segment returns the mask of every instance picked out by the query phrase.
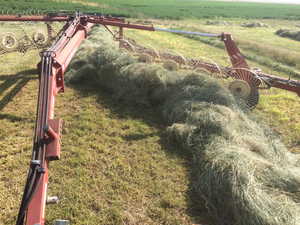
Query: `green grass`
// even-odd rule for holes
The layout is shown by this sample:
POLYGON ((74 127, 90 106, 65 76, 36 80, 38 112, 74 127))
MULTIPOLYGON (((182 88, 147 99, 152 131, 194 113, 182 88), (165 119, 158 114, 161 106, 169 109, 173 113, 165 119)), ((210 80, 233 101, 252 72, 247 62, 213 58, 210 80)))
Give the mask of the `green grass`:
MULTIPOLYGON (((269 28, 247 28, 239 26, 247 20, 238 19, 232 20, 226 20, 233 24, 229 26, 214 26, 206 25, 204 19, 199 25, 199 21, 187 20, 184 22, 177 22, 180 24, 186 29, 193 30, 197 30, 207 32, 219 33, 224 32, 229 32, 233 34, 236 42, 238 43, 241 48, 247 51, 251 51, 258 55, 266 56, 272 59, 287 65, 297 67, 295 68, 300 69, 300 55, 299 53, 300 49, 299 44, 295 41, 286 39, 273 34, 279 29, 282 28, 295 29, 296 21, 291 22, 276 20, 260 20, 269 25, 269 28)), ((176 25, 176 21, 172 24, 176 25)))
POLYGON ((13 13, 34 14, 41 13, 44 11, 51 11, 68 10, 75 11, 73 10, 87 11, 95 9, 93 8, 95 7, 90 7, 83 4, 70 3, 66 2, 59 2, 59 4, 55 3, 55 1, 41 0, 22 1, 4 0, 0 0, 1 8, 1 13, 4 14, 15 14, 13 13))
MULTIPOLYGON (((241 50, 247 60, 250 60, 256 63, 259 67, 264 66, 271 68, 278 72, 284 73, 288 76, 298 79, 300 78, 300 73, 298 69, 299 65, 295 58, 297 58, 297 54, 296 57, 292 53, 289 57, 289 55, 280 54, 280 50, 276 51, 275 49, 269 48, 269 51, 266 51, 268 48, 267 46, 258 44, 258 42, 250 44, 249 45, 249 41, 240 41, 235 38, 237 44, 241 50), (287 64, 293 64, 291 66, 287 64), (297 63, 298 64, 294 64, 294 62, 297 63)), ((196 40, 208 45, 210 45, 223 50, 226 51, 225 48, 224 43, 222 43, 218 40, 215 40, 202 37, 197 37, 189 35, 182 35, 188 38, 196 40)))
MULTIPOLYGON (((91 225, 98 224, 108 225, 125 224, 185 224, 200 223, 204 217, 190 186, 190 156, 183 153, 169 143, 164 132, 164 127, 155 112, 150 108, 139 108, 135 106, 121 105, 104 92, 96 92, 76 86, 67 88, 65 93, 59 96, 56 103, 56 118, 64 118, 62 153, 62 160, 51 163, 49 190, 49 195, 58 195, 62 201, 57 205, 47 206, 47 225, 51 224, 54 219, 61 218, 70 219, 72 224, 91 225)), ((39 59, 37 51, 30 51, 25 56, 15 53, 5 55, 0 57, 2 68, 0 75, 0 203, 0 224, 13 224, 16 216, 22 193, 31 154, 32 136, 34 125, 38 86, 37 74, 34 68, 39 59), (26 80, 26 86, 18 85, 26 80)))
MULTIPOLYGON (((56 117, 64 119, 62 155, 62 160, 51 164, 49 195, 57 195, 62 199, 60 204, 47 207, 47 217, 49 225, 53 219, 60 218, 70 219, 73 224, 91 225, 98 224, 203 224, 207 224, 204 210, 198 207, 199 201, 191 190, 190 155, 180 152, 177 147, 168 142, 164 132, 164 126, 151 108, 141 108, 130 105, 123 105, 115 101, 106 92, 98 92, 74 86, 66 88, 66 93, 58 97, 56 107, 56 117)), ((13 53, 0 57, 1 70, 0 75, 0 224, 13 224, 21 197, 31 152, 37 92, 37 75, 34 69, 39 59, 37 51, 31 51, 24 55, 13 53)), ((234 20, 235 25, 227 27, 205 26, 204 20, 172 21, 154 20, 155 23, 170 27, 175 26, 201 28, 212 31, 228 30, 236 36, 241 45, 255 57, 262 57, 275 62, 273 54, 281 56, 285 49, 297 55, 300 47, 291 40, 276 37, 271 31, 280 26, 294 26, 297 21, 267 20, 273 25, 269 29, 245 29, 238 26, 243 20, 234 20), (248 43, 261 49, 247 50, 248 43), (263 48, 267 44, 272 51, 265 52, 263 48)), ((259 115, 261 122, 269 124, 282 138, 290 150, 296 152, 300 152, 300 100, 296 95, 279 89, 261 91, 261 100, 253 114, 259 115)), ((190 57, 203 58, 224 65, 230 64, 225 52, 211 44, 172 34, 156 32, 126 31, 127 35, 135 39, 138 43, 158 49, 166 49, 190 57)), ((107 10, 121 11, 116 7, 124 7, 127 15, 146 16, 155 16, 156 12, 148 11, 149 2, 128 1, 126 6, 120 1, 112 2, 116 8, 111 7, 109 1, 103 1, 107 10), (138 7, 134 3, 147 5, 138 7)), ((43 5, 43 1, 13 2, 0 0, 4 9, 14 5, 18 11, 32 7, 49 9, 52 3, 43 5)), ((264 65, 258 60, 249 60, 251 66, 260 67, 267 72, 286 76, 287 74, 276 71, 269 65, 264 65)), ((161 15, 166 18, 178 12, 179 3, 169 12, 163 7, 163 1, 160 1, 161 15)), ((69 2, 64 5, 57 5, 54 9, 73 9, 75 4, 69 2)), ((89 10, 97 8, 93 5, 84 5, 77 1, 76 6, 89 10)), ((209 15, 211 8, 207 8, 207 12, 198 17, 209 15)), ((297 69, 297 65, 290 65, 293 70, 297 69)), ((164 1, 165 8, 171 1, 164 1)), ((212 3, 220 6, 226 3, 212 3)), ((239 3, 247 7, 252 5, 239 3)), ((283 16, 284 10, 278 16, 283 16)))
POLYGON ((1 7, 4 12, 8 10, 16 12, 32 11, 32 9, 39 10, 57 10, 61 9, 68 10, 95 11, 116 15, 121 15, 129 17, 148 17, 176 19, 191 18, 214 18, 218 17, 233 18, 270 18, 293 19, 300 19, 300 5, 276 4, 254 3, 228 2, 221 2, 206 0, 196 1, 198 0, 166 0, 162 1, 158 0, 126 0, 90 0, 86 1, 70 0, 34 0, 26 1, 0 0, 1 7), (60 2, 58 4, 53 2, 60 2))
MULTIPOLYGON (((247 59, 251 61, 255 62, 256 66, 263 67, 267 67, 284 75, 296 78, 300 78, 300 56, 299 51, 300 49, 296 41, 286 39, 278 37, 275 33, 276 28, 280 26, 295 27, 295 23, 288 23, 285 21, 277 20, 278 24, 272 20, 268 21, 270 26, 269 28, 245 28, 240 26, 243 22, 248 21, 241 19, 232 19, 228 21, 232 24, 229 26, 217 26, 205 25, 206 20, 186 20, 178 21, 168 20, 161 22, 153 20, 154 24, 158 23, 162 26, 170 28, 194 31, 216 33, 228 32, 232 34, 235 41, 247 59)), ((198 40, 198 42, 224 50, 224 44, 218 39, 209 38, 197 36, 181 35, 190 39, 198 40)), ((200 46, 195 41, 194 46, 200 46)), ((216 55, 212 58, 215 59, 216 55)))
POLYGON ((150 1, 146 0, 132 0, 128 1, 118 0, 92 0, 95 2, 101 2, 129 10, 134 14, 136 12, 150 17, 179 19, 192 17, 197 18, 204 18, 225 17, 230 18, 234 17, 239 18, 295 18, 293 19, 299 18, 299 11, 300 6, 283 5, 255 3, 224 2, 222 2, 203 0, 199 1, 195 0, 187 0, 183 1, 179 0, 166 0, 162 1, 158 0, 154 0, 150 1))
MULTIPOLYGON (((274 129, 274 131, 281 135, 283 140, 292 151, 300 151, 300 146, 299 142, 300 136, 300 118, 298 112, 300 109, 300 104, 299 97, 295 94, 282 90, 273 88, 269 90, 261 91, 261 100, 253 114, 259 115, 261 123, 266 123, 274 129)), ((178 35, 168 33, 156 32, 154 33, 142 31, 129 30, 125 32, 128 37, 133 38, 139 43, 146 46, 159 50, 164 50, 183 55, 189 57, 200 58, 210 62, 214 62, 225 66, 230 64, 227 54, 222 48, 216 47, 210 43, 210 39, 206 39, 207 42, 203 42, 178 35)), ((264 72, 286 77, 290 75, 281 71, 277 71, 272 65, 265 65, 264 62, 256 61, 252 59, 247 60, 252 67, 260 67, 264 72)), ((251 30, 249 30, 246 36, 251 38, 253 34, 251 30)), ((251 57, 264 58, 254 53, 251 57)), ((275 46, 275 42, 270 41, 270 44, 275 46)), ((182 20, 182 24, 187 23, 182 20)), ((247 56, 247 52, 242 52, 247 56)), ((177 24, 181 22, 176 21, 177 24)), ((217 42, 221 45, 223 43, 217 42)))

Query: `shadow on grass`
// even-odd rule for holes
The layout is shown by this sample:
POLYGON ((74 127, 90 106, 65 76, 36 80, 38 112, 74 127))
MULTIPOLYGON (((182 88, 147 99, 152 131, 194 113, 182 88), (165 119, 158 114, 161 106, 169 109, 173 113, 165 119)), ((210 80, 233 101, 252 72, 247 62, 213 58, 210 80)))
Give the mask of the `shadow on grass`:
POLYGON ((150 134, 146 134, 148 135, 143 134, 135 133, 137 134, 132 134, 124 136, 121 137, 126 141, 136 141, 151 137, 155 136, 156 134, 157 133, 150 134))
MULTIPOLYGON (((7 93, 2 97, 0 97, 0 111, 5 108, 5 107, 22 89, 29 81, 34 79, 38 79, 38 76, 37 76, 33 74, 37 74, 37 70, 36 69, 32 69, 28 70, 22 71, 14 75, 0 75, 0 81, 4 81, 4 82, 0 84, 0 95, 4 94, 7 91, 9 92, 7 93), (10 89, 12 90, 8 91, 10 89)), ((8 119, 17 119, 12 117, 14 117, 15 116, 10 116, 6 115, 6 116, 2 115, 0 118, 4 117, 8 119)))
POLYGON ((10 114, 6 114, 0 113, 0 120, 5 119, 10 120, 12 122, 19 122, 24 121, 31 122, 35 119, 31 119, 17 116, 10 114))
POLYGON ((213 224, 209 221, 212 221, 205 206, 205 202, 201 199, 198 196, 194 190, 194 178, 196 177, 193 171, 192 156, 189 152, 184 150, 180 147, 170 141, 165 131, 167 125, 162 119, 160 113, 153 108, 149 107, 135 105, 126 101, 119 101, 115 99, 107 92, 92 87, 88 87, 85 85, 81 86, 77 85, 71 85, 78 93, 80 97, 97 96, 97 102, 109 109, 114 117, 120 119, 127 119, 142 120, 148 125, 158 129, 158 133, 144 134, 137 133, 131 135, 123 136, 122 138, 127 141, 136 141, 153 136, 159 136, 160 140, 159 142, 167 154, 171 156, 174 155, 183 159, 189 172, 189 185, 187 197, 188 208, 186 212, 192 219, 194 224, 206 224, 204 225, 213 224))

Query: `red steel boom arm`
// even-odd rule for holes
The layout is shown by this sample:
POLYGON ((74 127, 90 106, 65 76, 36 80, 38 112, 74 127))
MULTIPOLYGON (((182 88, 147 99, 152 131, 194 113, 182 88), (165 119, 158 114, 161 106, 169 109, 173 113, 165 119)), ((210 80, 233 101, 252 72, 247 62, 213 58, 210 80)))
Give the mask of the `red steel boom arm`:
POLYGON ((253 85, 258 87, 261 83, 261 81, 265 82, 269 87, 273 87, 282 89, 294 92, 300 97, 300 81, 287 79, 268 74, 263 73, 261 72, 257 72, 257 77, 254 77, 254 73, 250 71, 250 68, 244 57, 237 46, 232 37, 231 34, 224 33, 220 36, 225 45, 225 47, 230 58, 233 67, 236 73, 231 74, 237 78, 242 79, 253 85))
POLYGON ((0 21, 63 21, 67 22, 57 41, 46 51, 41 54, 41 61, 39 64, 40 73, 36 123, 34 136, 33 151, 30 166, 16 225, 45 225, 45 208, 47 200, 48 174, 48 169, 50 161, 57 160, 60 158, 60 132, 62 124, 62 120, 58 119, 54 119, 54 112, 55 98, 58 93, 64 91, 64 74, 70 62, 76 51, 82 42, 87 37, 87 33, 94 24, 99 24, 119 27, 121 32, 123 28, 139 29, 144 30, 154 31, 153 27, 126 23, 123 19, 101 16, 76 14, 75 16, 26 16, 0 16, 0 21))
POLYGON ((17 221, 17 225, 25 224, 28 225, 45 225, 45 207, 47 198, 48 174, 49 161, 60 159, 60 132, 62 121, 59 119, 54 119, 54 114, 55 96, 60 92, 64 91, 63 75, 73 56, 83 40, 85 39, 92 24, 88 23, 82 23, 78 17, 73 20, 68 22, 68 26, 54 45, 41 55, 42 60, 40 64, 41 76, 40 74, 38 104, 36 125, 32 159, 27 181, 17 221))
POLYGON ((25 16, 7 15, 1 15, 0 17, 0 21, 12 21, 10 22, 19 21, 26 21, 43 22, 62 22, 70 20, 70 18, 65 16, 57 16, 51 17, 46 15, 42 16, 25 16))

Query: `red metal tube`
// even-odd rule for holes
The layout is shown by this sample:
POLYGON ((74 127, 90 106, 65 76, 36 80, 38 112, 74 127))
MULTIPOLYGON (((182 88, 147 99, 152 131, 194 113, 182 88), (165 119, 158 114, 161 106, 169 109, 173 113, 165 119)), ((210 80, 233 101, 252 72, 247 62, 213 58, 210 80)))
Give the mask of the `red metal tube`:
POLYGON ((125 28, 131 29, 135 29, 151 31, 155 31, 155 28, 153 26, 149 26, 133 24, 121 22, 116 21, 108 20, 101 18, 89 18, 88 16, 87 21, 87 22, 96 24, 100 24, 104 25, 120 27, 125 28))
POLYGON ((234 68, 249 68, 249 67, 244 57, 241 53, 239 49, 233 39, 231 34, 227 33, 222 33, 221 38, 225 45, 225 47, 229 56, 231 61, 234 68))
POLYGON ((59 52, 58 51, 55 57, 54 56, 55 62, 56 63, 58 63, 61 67, 62 71, 60 72, 64 73, 70 62, 76 52, 78 48, 82 42, 86 37, 88 31, 89 31, 93 24, 89 23, 84 27, 82 26, 77 28, 79 29, 77 31, 64 48, 59 52))
POLYGON ((54 139, 58 139, 59 138, 57 133, 53 130, 51 126, 48 125, 47 129, 45 130, 47 134, 49 137, 49 138, 54 139))
POLYGON ((29 205, 26 217, 26 225, 37 225, 35 224, 44 225, 45 223, 45 211, 47 195, 48 181, 48 175, 49 161, 46 160, 43 166, 45 170, 45 172, 41 178, 39 182, 37 190, 29 205))
MULTIPOLYGON (((58 40, 59 45, 54 45, 55 48, 51 48, 56 50, 50 53, 53 60, 52 72, 51 76, 49 80, 50 84, 48 95, 48 108, 47 123, 50 124, 54 117, 54 113, 55 97, 59 90, 63 89, 63 75, 73 56, 83 40, 86 38, 88 30, 91 28, 92 24, 83 25, 74 21, 74 23, 70 23, 69 27, 66 30, 65 35, 61 35, 61 40, 58 40), (66 35, 70 35, 69 37, 66 35)), ((38 185, 37 189, 29 205, 26 216, 26 225, 37 225, 35 224, 44 225, 45 223, 45 206, 47 197, 48 175, 48 170, 49 162, 52 158, 46 158, 43 165, 42 165, 45 170, 45 172, 40 179, 38 185)), ((59 140, 59 134, 49 127, 50 129, 44 131, 52 138, 51 142, 47 145, 46 150, 46 155, 48 151, 49 152, 60 152, 59 145, 53 144, 52 143, 59 140)), ((43 102, 39 102, 39 104, 43 105, 43 102)), ((60 157, 54 157, 57 159, 60 157)))
POLYGON ((51 17, 46 15, 38 16, 25 16, 7 15, 0 15, 0 21, 27 21, 44 22, 56 22, 54 21, 60 22, 69 21, 70 19, 70 17, 68 16, 59 16, 51 17))
POLYGON ((263 79, 272 87, 280 88, 281 89, 286 90, 297 93, 300 98, 300 81, 283 78, 268 74, 263 73, 259 73, 259 76, 263 79))

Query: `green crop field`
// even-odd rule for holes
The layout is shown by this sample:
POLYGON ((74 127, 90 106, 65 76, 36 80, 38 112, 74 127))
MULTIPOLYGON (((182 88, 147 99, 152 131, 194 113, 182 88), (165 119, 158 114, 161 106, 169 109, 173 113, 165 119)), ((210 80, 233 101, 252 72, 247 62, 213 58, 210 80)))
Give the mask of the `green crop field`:
MULTIPOLYGON (((49 194, 61 197, 60 204, 47 207, 47 225, 51 225, 53 220, 59 218, 71 219, 72 225, 134 225, 138 224, 193 225, 213 225, 204 201, 198 198, 193 189, 194 173, 191 164, 192 156, 170 141, 165 131, 166 127, 154 109, 117 101, 106 90, 97 91, 88 87, 67 85, 65 93, 58 97, 56 107, 56 117, 64 119, 62 146, 62 160, 51 163, 49 194)), ((232 33, 251 67, 257 67, 268 73, 300 80, 300 42, 276 36, 275 31, 281 28, 296 29, 300 22, 300 5, 251 3, 186 0, 30 0, 24 1, 0 0, 2 13, 20 13, 31 14, 62 10, 89 12, 96 12, 129 17, 132 22, 150 22, 159 27, 218 33, 225 31, 232 33), (245 28, 240 25, 244 23, 260 21, 269 27, 245 28), (227 22, 227 25, 207 25, 207 20, 227 22)), ((0 225, 10 225, 14 223, 19 205, 30 159, 37 97, 38 79, 36 68, 39 59, 38 50, 30 50, 24 54, 12 53, 0 56, 0 221, 0 225)), ((290 152, 300 153, 300 99, 296 94, 278 89, 260 90, 260 101, 255 110, 249 113, 260 123, 268 125, 283 141, 290 152)), ((154 49, 167 51, 187 57, 199 58, 225 66, 231 65, 221 40, 178 35, 169 33, 126 30, 125 36, 134 39, 137 43, 154 49)), ((0 34, 8 32, 21 36, 23 28, 26 32, 33 32, 33 24, 9 23, 0 23, 0 34)), ((39 24, 36 29, 45 29, 44 25, 39 24)), ((222 82, 227 85, 227 81, 222 82)))
POLYGON ((300 14, 299 12, 300 6, 282 5, 276 5, 252 3, 222 2, 202 0, 187 0, 183 1, 179 0, 167 0, 163 1, 155 0, 150 1, 146 0, 133 0, 129 1, 115 0, 110 1, 108 0, 100 1, 102 0, 95 0, 92 2, 97 2, 104 3, 111 6, 116 6, 128 12, 134 16, 139 14, 149 16, 147 17, 166 18, 179 19, 192 17, 197 18, 225 17, 229 18, 233 17, 254 18, 299 18, 300 14))
POLYGON ((0 0, 1 10, 4 12, 32 13, 34 10, 39 11, 74 10, 100 12, 107 14, 120 15, 128 17, 149 17, 174 19, 193 18, 214 18, 218 17, 233 18, 270 18, 293 19, 300 19, 300 5, 276 4, 250 3, 228 2, 220 2, 208 0, 166 0, 162 1, 158 0, 129 0, 125 1, 121 0, 90 0, 86 1, 78 0, 34 0, 26 1, 0 0))

